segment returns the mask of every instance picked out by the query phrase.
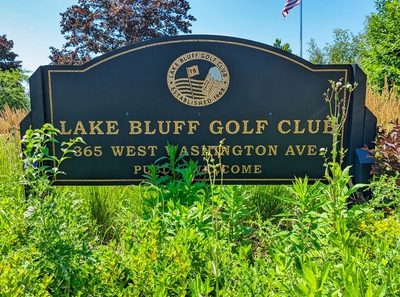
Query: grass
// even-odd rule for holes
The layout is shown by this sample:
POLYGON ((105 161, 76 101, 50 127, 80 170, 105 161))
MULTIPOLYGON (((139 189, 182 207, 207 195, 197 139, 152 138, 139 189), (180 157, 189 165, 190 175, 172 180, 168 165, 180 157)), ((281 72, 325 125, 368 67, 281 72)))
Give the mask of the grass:
MULTIPOLYGON (((400 296, 400 232, 400 192, 393 178, 375 179, 371 187, 372 199, 367 203, 348 208, 346 202, 353 190, 349 188, 347 171, 331 165, 330 184, 310 183, 300 178, 291 186, 222 186, 202 184, 185 184, 183 180, 169 180, 159 186, 66 186, 53 188, 43 196, 25 196, 22 167, 19 158, 18 131, 13 130, 0 138, 0 296, 372 296, 400 296)), ((179 163, 176 171, 191 175, 190 169, 179 163)), ((377 119, 381 125, 391 115, 377 119)))
POLYGON ((366 105, 370 110, 377 118, 377 125, 386 128, 390 126, 390 122, 396 119, 400 119, 400 98, 395 97, 398 92, 396 87, 390 90, 388 84, 386 83, 382 92, 382 94, 375 92, 372 88, 368 87, 366 93, 366 105))
POLYGON ((0 134, 7 134, 13 131, 13 130, 19 130, 19 126, 24 117, 28 114, 28 110, 14 110, 10 109, 8 105, 5 105, 1 111, 0 109, 0 134))

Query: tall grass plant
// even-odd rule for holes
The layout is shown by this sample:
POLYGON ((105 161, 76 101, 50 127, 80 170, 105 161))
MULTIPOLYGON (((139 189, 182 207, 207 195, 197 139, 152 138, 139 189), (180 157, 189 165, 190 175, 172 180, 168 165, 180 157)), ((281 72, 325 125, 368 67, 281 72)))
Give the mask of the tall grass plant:
MULTIPOLYGON (((364 296, 400 296, 400 235, 398 231, 400 225, 397 184, 374 179, 371 190, 374 198, 368 203, 351 207, 347 204, 348 198, 358 187, 349 186, 349 169, 337 166, 343 152, 334 137, 331 154, 325 155, 327 184, 309 182, 306 177, 297 179, 292 186, 227 186, 223 184, 223 155, 207 156, 208 168, 205 174, 197 170, 197 164, 175 153, 179 150, 170 145, 167 155, 152 166, 146 183, 139 186, 114 187, 110 186, 54 187, 51 182, 46 185, 46 191, 25 191, 23 165, 31 155, 25 153, 25 159, 19 160, 20 149, 17 136, 1 136, 0 169, 0 296, 9 296, 364 296), (337 156, 335 163, 329 156, 337 156)), ((47 155, 43 146, 32 140, 42 157, 58 162, 47 155)), ((48 173, 59 172, 52 166, 43 168, 48 173)), ((47 135, 44 131, 35 131, 40 135, 47 135)), ((36 174, 37 180, 46 175, 36 174)), ((218 146, 223 151, 223 142, 218 146)))

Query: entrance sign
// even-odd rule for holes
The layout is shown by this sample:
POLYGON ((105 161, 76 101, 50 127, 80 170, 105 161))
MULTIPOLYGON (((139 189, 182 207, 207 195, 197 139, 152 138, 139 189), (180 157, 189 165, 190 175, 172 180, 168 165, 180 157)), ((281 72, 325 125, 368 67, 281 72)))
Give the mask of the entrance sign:
MULTIPOLYGON (((291 183, 295 176, 308 176, 310 180, 322 179, 324 174, 323 159, 319 154, 319 149, 331 147, 332 136, 328 119, 329 108, 323 95, 330 86, 329 80, 348 82, 352 84, 357 80, 358 86, 352 94, 343 143, 347 151, 345 165, 353 165, 353 174, 360 179, 368 169, 357 155, 357 149, 370 144, 374 140, 375 118, 365 107, 365 74, 355 65, 314 65, 296 56, 273 47, 248 40, 227 37, 191 35, 158 39, 135 44, 101 56, 81 66, 40 66, 30 79, 31 111, 21 124, 22 131, 30 127, 39 128, 45 123, 50 123, 61 131, 58 139, 60 143, 80 135, 87 144, 74 147, 76 155, 62 164, 60 168, 68 174, 58 177, 57 184, 139 184, 147 170, 147 166, 166 154, 167 143, 179 145, 179 151, 203 165, 204 148, 213 154, 221 139, 225 139, 226 150, 222 159, 227 168, 223 179, 227 183, 291 183)), ((60 155, 60 148, 52 145, 50 153, 60 155)))

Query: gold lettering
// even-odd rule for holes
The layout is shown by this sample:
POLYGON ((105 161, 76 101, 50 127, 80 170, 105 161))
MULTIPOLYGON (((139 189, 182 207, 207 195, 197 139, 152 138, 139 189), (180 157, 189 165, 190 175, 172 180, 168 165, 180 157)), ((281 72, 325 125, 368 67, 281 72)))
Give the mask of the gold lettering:
POLYGON ((150 170, 148 166, 143 166, 143 172, 146 174, 150 174, 150 170))
POLYGON ((299 128, 300 120, 294 120, 295 124, 295 129, 293 133, 296 134, 304 134, 305 128, 303 128, 300 132, 299 128))
POLYGON ((158 150, 157 146, 147 146, 141 145, 143 146, 111 146, 112 152, 114 156, 119 156, 117 157, 123 156, 124 152, 125 151, 126 151, 125 156, 129 157, 138 156, 140 157, 147 156, 148 152, 150 152, 150 156, 155 156, 155 150, 158 150))
POLYGON ((214 120, 210 123, 209 128, 210 132, 213 134, 222 134, 223 127, 221 127, 222 123, 222 122, 218 120, 214 120), (217 128, 217 132, 214 128, 215 124, 216 124, 220 125, 217 128))
POLYGON ((158 149, 157 146, 148 146, 148 148, 150 151, 150 156, 154 157, 155 155, 155 150, 158 149))
POLYGON ((100 129, 100 127, 99 126, 104 122, 102 121, 89 121, 90 126, 90 130, 89 134, 92 135, 99 134, 101 135, 105 133, 100 129), (97 130, 97 133, 94 131, 97 130))
POLYGON ((234 120, 229 120, 231 121, 228 121, 225 128, 227 133, 231 134, 235 134, 240 130, 240 126, 238 122, 234 120), (236 129, 232 131, 231 128, 231 124, 234 124, 235 128, 236 129))
POLYGON ((171 121, 165 121, 165 122, 167 125, 166 131, 163 130, 163 125, 164 121, 158 121, 159 127, 159 131, 161 134, 165 135, 169 133, 170 133, 170 125, 171 121))
POLYGON ((199 127, 200 123, 198 120, 193 121, 189 120, 188 123, 188 134, 194 134, 194 130, 195 132, 197 128, 198 125, 199 127))
POLYGON ((265 126, 269 125, 267 120, 256 120, 257 126, 256 134, 262 134, 262 131, 265 130, 265 126))
POLYGON ((278 131, 282 134, 288 134, 291 130, 292 129, 285 130, 287 131, 283 130, 282 125, 284 124, 288 124, 290 127, 291 123, 289 120, 283 120, 279 122, 278 125, 278 131))
POLYGON ((246 145, 245 144, 244 149, 248 149, 247 150, 246 156, 251 156, 251 154, 250 149, 254 149, 254 146, 252 145, 246 145))
POLYGON ((298 155, 300 156, 307 152, 307 156, 312 156, 317 155, 317 146, 315 145, 289 145, 286 151, 285 155, 287 156, 292 155, 290 156, 298 155))
POLYGON ((199 156, 200 154, 199 146, 191 146, 190 155, 193 156, 199 156))
POLYGON ((318 133, 320 126, 320 124, 321 120, 311 120, 306 121, 308 122, 308 131, 310 134, 314 134, 318 133), (315 121, 316 125, 316 129, 314 131, 313 128, 313 122, 315 121))
POLYGON ((174 133, 172 134, 180 134, 181 130, 182 132, 183 127, 185 124, 185 122, 180 120, 176 121, 172 121, 174 122, 174 133))
POLYGON ((236 174, 240 172, 240 167, 237 165, 232 165, 230 169, 233 174, 236 174))
POLYGON ((138 156, 146 156, 147 154, 146 147, 144 146, 138 146, 137 152, 138 156))
POLYGON ((142 130, 141 125, 142 125, 140 121, 132 120, 130 122, 129 120, 130 126, 130 130, 129 134, 137 135, 142 133, 142 130))
POLYGON ((294 149, 293 149, 292 145, 289 145, 285 154, 285 156, 289 155, 293 155, 291 156, 295 155, 294 149))
POLYGON ((223 145, 222 156, 229 156, 230 152, 230 145, 225 145, 224 147, 223 145))
POLYGON ((242 121, 243 123, 243 130, 242 134, 253 134, 254 128, 252 128, 249 132, 248 129, 248 124, 249 120, 244 120, 242 121))
POLYGON ((114 156, 122 156, 122 154, 124 150, 124 146, 111 146, 112 151, 114 156))
POLYGON ((255 151, 256 155, 261 156, 262 156, 266 154, 266 147, 262 145, 260 145, 256 147, 255 151))
POLYGON ((138 165, 134 165, 134 174, 138 174, 142 169, 142 166, 138 165))
POLYGON ((306 146, 305 145, 299 146, 301 145, 297 145, 295 146, 298 153, 298 155, 302 155, 306 146))
POLYGON ((119 129, 117 129, 118 125, 118 121, 106 121, 107 125, 107 133, 105 134, 110 135, 117 135, 119 133, 119 129))
POLYGON ((83 135, 87 134, 87 133, 82 122, 80 121, 77 122, 74 132, 72 133, 75 134, 79 134, 78 130, 79 131, 82 131, 79 133, 83 135))
POLYGON ((245 166, 247 165, 242 165, 242 173, 244 173, 251 174, 252 172, 252 165, 249 165, 245 166))
POLYGON ((324 120, 324 129, 323 133, 326 134, 332 134, 333 130, 332 131, 332 126, 329 119, 325 119, 327 120, 324 120))
POLYGON ((260 165, 254 165, 254 174, 258 174, 262 173, 262 166, 260 165))
POLYGON ((70 135, 72 130, 73 129, 69 129, 68 131, 65 130, 66 122, 67 121, 60 121, 61 128, 60 131, 62 135, 70 135))
POLYGON ((317 155, 317 146, 315 145, 308 145, 308 150, 307 155, 311 156, 316 155, 317 155))
POLYGON ((255 173, 253 174, 258 174, 262 173, 262 166, 257 164, 258 165, 235 165, 237 164, 229 166, 230 165, 227 165, 225 166, 223 170, 224 170, 223 173, 226 174, 230 173, 235 174, 240 174, 238 173, 245 174, 250 174, 255 173))
POLYGON ((182 146, 181 148, 180 155, 185 154, 189 153, 188 152, 187 147, 186 146, 182 146))
POLYGON ((233 147, 232 150, 232 154, 235 156, 240 156, 242 155, 242 151, 243 151, 241 148, 241 146, 237 145, 233 147))
POLYGON ((268 156, 274 155, 275 156, 277 155, 278 145, 269 145, 268 148, 268 156))
POLYGON ((136 155, 135 146, 126 146, 126 156, 131 157, 129 156, 134 156, 136 155))
POLYGON ((156 133, 156 129, 155 129, 152 131, 150 131, 150 127, 151 121, 144 121, 145 125, 145 134, 148 135, 154 135, 156 133))

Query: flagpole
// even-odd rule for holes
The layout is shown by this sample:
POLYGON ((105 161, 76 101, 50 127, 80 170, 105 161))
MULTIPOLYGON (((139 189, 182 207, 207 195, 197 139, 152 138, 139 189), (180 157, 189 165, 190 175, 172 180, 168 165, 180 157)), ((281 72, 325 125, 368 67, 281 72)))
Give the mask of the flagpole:
POLYGON ((302 41, 302 4, 303 0, 300 0, 300 55, 301 59, 303 57, 302 52, 302 46, 303 42, 302 41))

